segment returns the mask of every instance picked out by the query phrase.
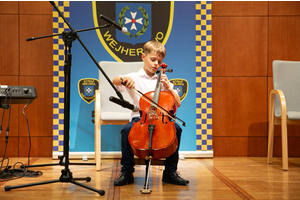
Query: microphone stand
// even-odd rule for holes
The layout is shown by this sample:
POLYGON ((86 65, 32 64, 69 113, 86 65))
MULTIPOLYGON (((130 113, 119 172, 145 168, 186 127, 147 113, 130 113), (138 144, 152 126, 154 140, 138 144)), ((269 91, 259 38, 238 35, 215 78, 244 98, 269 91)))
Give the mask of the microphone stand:
MULTIPOLYGON (((34 37, 27 39, 27 41, 37 39, 62 35, 65 46, 65 58, 64 71, 65 75, 64 79, 65 85, 64 96, 65 94, 64 103, 64 156, 65 160, 64 165, 65 168, 61 171, 61 175, 59 179, 28 184, 19 185, 15 186, 5 186, 5 191, 10 191, 11 189, 27 187, 31 186, 40 185, 51 183, 62 182, 70 182, 72 183, 93 191, 99 193, 102 197, 105 193, 105 190, 98 190, 94 188, 87 186, 74 180, 86 180, 88 183, 91 179, 90 177, 82 178, 73 178, 72 173, 69 169, 69 133, 70 111, 70 88, 71 66, 71 62, 72 56, 71 52, 72 42, 77 39, 94 62, 104 76, 113 88, 120 99, 124 100, 122 95, 116 88, 112 82, 98 63, 78 36, 77 32, 107 27, 111 26, 111 24, 108 24, 94 28, 84 29, 77 31, 74 30, 66 19, 55 4, 54 2, 50 1, 50 2, 60 15, 63 19, 66 24, 67 24, 71 31, 65 31, 61 34, 50 35, 46 36, 38 37, 34 38, 34 37)), ((79 163, 82 164, 90 164, 88 163, 79 163)), ((58 164, 62 164, 62 161, 58 164)))

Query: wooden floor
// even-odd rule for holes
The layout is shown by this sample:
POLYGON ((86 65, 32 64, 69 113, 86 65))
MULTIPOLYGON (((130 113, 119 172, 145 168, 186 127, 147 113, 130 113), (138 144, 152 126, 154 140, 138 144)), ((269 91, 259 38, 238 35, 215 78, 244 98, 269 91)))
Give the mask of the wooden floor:
MULTIPOLYGON (((189 186, 179 186, 170 184, 162 183, 162 167, 156 166, 151 166, 150 183, 150 187, 153 191, 149 194, 141 194, 139 190, 143 188, 144 182, 145 166, 140 165, 135 168, 134 179, 135 183, 124 186, 115 187, 113 184, 114 179, 119 175, 120 168, 119 159, 104 159, 102 165, 102 171, 95 171, 95 165, 80 165, 77 163, 93 163, 93 160, 86 161, 74 160, 70 160, 69 170, 73 175, 73 180, 89 187, 99 190, 103 190, 106 193, 102 196, 98 193, 71 182, 62 182, 59 180, 65 167, 58 165, 58 161, 50 158, 31 158, 30 165, 48 164, 53 163, 57 164, 53 166, 32 167, 28 170, 44 172, 42 176, 32 178, 26 177, 14 180, 0 182, 0 199, 10 200, 11 199, 62 199, 66 200, 73 199, 106 199, 110 200, 137 199, 145 199, 149 200, 153 199, 203 199, 207 200, 212 199, 216 200, 223 199, 300 199, 300 158, 289 158, 289 171, 282 171, 281 167, 281 158, 273 158, 273 165, 268 165, 265 158, 250 157, 244 158, 223 158, 218 157, 211 159, 188 159, 179 161, 179 171, 182 177, 190 181, 189 186), (57 182, 18 188, 17 187, 24 184, 29 184, 53 180, 57 182), (79 180, 75 180, 78 178, 85 178, 90 177, 91 181, 79 180), (11 186, 11 191, 5 191, 4 186, 11 186)), ((19 161, 27 165, 27 158, 9 158, 9 164, 13 165, 19 161)))

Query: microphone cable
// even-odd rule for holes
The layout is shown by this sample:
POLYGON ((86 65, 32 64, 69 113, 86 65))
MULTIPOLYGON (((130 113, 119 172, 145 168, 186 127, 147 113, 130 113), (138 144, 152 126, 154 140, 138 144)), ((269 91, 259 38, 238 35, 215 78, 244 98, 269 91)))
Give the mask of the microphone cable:
MULTIPOLYGON (((27 124, 27 128, 29 137, 29 143, 28 160, 28 164, 27 168, 24 169, 20 168, 16 168, 17 163, 18 164, 22 164, 20 165, 23 166, 25 165, 21 162, 16 162, 13 167, 14 168, 10 170, 8 169, 11 167, 6 167, 5 174, 3 170, 2 177, 0 176, 0 182, 6 181, 9 180, 13 180, 24 177, 37 177, 42 175, 43 173, 40 171, 33 171, 29 170, 30 155, 31 145, 31 138, 29 124, 28 120, 24 111, 24 110, 31 102, 33 98, 32 97, 32 93, 30 93, 31 95, 31 97, 28 103, 23 107, 22 112, 25 118, 27 124)), ((7 157, 7 166, 9 161, 7 157)), ((4 160, 3 158, 2 162, 2 164, 4 160)), ((0 174, 1 175, 1 172, 0 174)))
POLYGON ((0 128, 0 137, 1 135, 3 122, 5 113, 7 98, 7 92, 6 94, 4 104, 0 106, 3 108, 3 112, 2 117, 0 128))
MULTIPOLYGON (((31 92, 31 97, 28 103, 22 108, 22 112, 24 116, 26 121, 28 134, 29 138, 29 144, 28 159, 28 166, 29 166, 30 159, 31 143, 31 138, 29 124, 28 120, 24 111, 25 108, 31 103, 32 99, 32 94, 31 92)), ((29 167, 27 167, 26 171, 27 170, 28 170, 29 167)))
POLYGON ((8 121, 6 132, 6 139, 5 140, 7 146, 9 135, 9 131, 10 119, 11 111, 12 99, 12 95, 10 91, 10 89, 8 89, 8 92, 10 96, 9 112, 8 121))
MULTIPOLYGON (((7 98, 8 94, 6 88, 5 90, 6 94, 4 104, 0 106, 3 108, 3 112, 1 121, 0 130, 0 137, 1 135, 2 129, 4 117, 5 115, 5 110, 7 107, 7 98)), ((1 164, 0 171, 0 175, 2 175, 2 171, 3 165, 4 160, 6 159, 8 160, 5 169, 9 169, 8 168, 9 159, 7 158, 5 158, 6 151, 7 147, 7 143, 6 143, 4 148, 4 152, 1 162, 0 160, 1 164)))
MULTIPOLYGON (((28 160, 27 162, 28 164, 26 169, 25 167, 24 176, 29 177, 37 177, 42 175, 43 173, 40 171, 33 171, 29 170, 30 160, 31 143, 31 137, 29 125, 29 122, 24 110, 25 110, 26 107, 31 103, 33 99, 32 96, 32 92, 30 92, 30 99, 28 103, 22 108, 22 112, 24 116, 26 121, 28 134, 29 138, 29 145, 28 156, 28 160)), ((22 164, 24 167, 23 163, 22 164)))

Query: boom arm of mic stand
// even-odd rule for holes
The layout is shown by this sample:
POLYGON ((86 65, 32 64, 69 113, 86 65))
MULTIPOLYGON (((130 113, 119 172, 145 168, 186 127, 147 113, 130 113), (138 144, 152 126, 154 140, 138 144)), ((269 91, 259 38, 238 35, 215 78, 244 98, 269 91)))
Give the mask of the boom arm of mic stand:
MULTIPOLYGON (((110 84, 115 91, 119 98, 123 100, 123 96, 122 95, 117 89, 107 75, 101 67, 93 56, 82 41, 79 37, 77 33, 76 35, 78 40, 85 50, 89 55, 90 57, 94 62, 104 76, 110 84)), ((75 33, 76 33, 76 32, 71 26, 69 22, 64 18, 62 13, 60 11, 56 5, 53 1, 50 1, 50 2, 55 8, 60 15, 64 20, 65 22, 71 30, 75 33)), ((92 29, 87 29, 90 30, 92 29)), ((81 31, 83 31, 82 29, 81 31)))
MULTIPOLYGON (((77 33, 77 32, 81 32, 85 31, 92 30, 100 28, 110 27, 111 26, 110 24, 106 24, 102 26, 92 28, 77 30, 77 31, 72 28, 70 24, 65 18, 56 5, 53 1, 50 1, 50 2, 54 7, 59 14, 63 19, 66 24, 67 24, 71 31, 75 36, 88 54, 93 61, 96 65, 107 80, 111 86, 115 91, 118 97, 122 100, 124 100, 124 99, 121 93, 120 93, 112 82, 104 71, 96 60, 79 37, 77 33)), ((53 35, 49 35, 45 36, 28 38, 26 39, 27 41, 44 38, 49 37, 58 36, 63 34, 55 34, 53 35)))
MULTIPOLYGON (((58 33, 60 34, 44 35, 46 36, 35 37, 27 38, 26 41, 29 41, 39 39, 50 37, 53 37, 62 35, 62 33, 58 33)), ((84 29, 78 30, 76 30, 77 33, 80 32, 92 30, 103 28, 109 27, 112 25, 108 24, 104 24, 104 25, 96 27, 84 29)))

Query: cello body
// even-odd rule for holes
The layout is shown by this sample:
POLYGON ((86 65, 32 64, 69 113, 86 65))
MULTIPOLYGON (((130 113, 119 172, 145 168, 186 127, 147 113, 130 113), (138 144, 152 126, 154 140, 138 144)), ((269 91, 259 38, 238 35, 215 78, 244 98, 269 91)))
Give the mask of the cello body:
MULTIPOLYGON (((132 148, 133 153, 140 158, 147 159, 150 155, 154 159, 159 159, 168 157, 174 153, 177 148, 178 144, 177 138, 176 136, 175 121, 172 121, 163 111, 157 110, 151 106, 149 102, 146 101, 141 98, 139 103, 140 107, 141 119, 137 122, 134 123, 132 128, 130 131, 128 140, 132 148), (150 136, 149 124, 153 128, 153 132, 150 136)), ((172 113, 176 113, 176 108, 175 103, 174 96, 170 93, 166 91, 159 91, 159 97, 158 104, 166 110, 172 113)), ((149 92, 144 95, 153 100, 154 92, 149 92)))
POLYGON ((157 159, 166 158, 170 156, 177 150, 178 146, 178 142, 176 134, 175 121, 174 117, 177 109, 175 102, 175 98, 172 93, 165 91, 161 91, 161 75, 166 72, 167 65, 163 63, 159 72, 156 86, 154 92, 150 92, 143 94, 139 101, 141 118, 138 122, 134 122, 132 127, 129 133, 128 140, 132 150, 133 154, 140 158, 147 160, 148 162, 146 169, 146 176, 144 188, 140 190, 143 194, 148 194, 153 190, 149 190, 148 187, 149 167, 152 159, 157 159))

